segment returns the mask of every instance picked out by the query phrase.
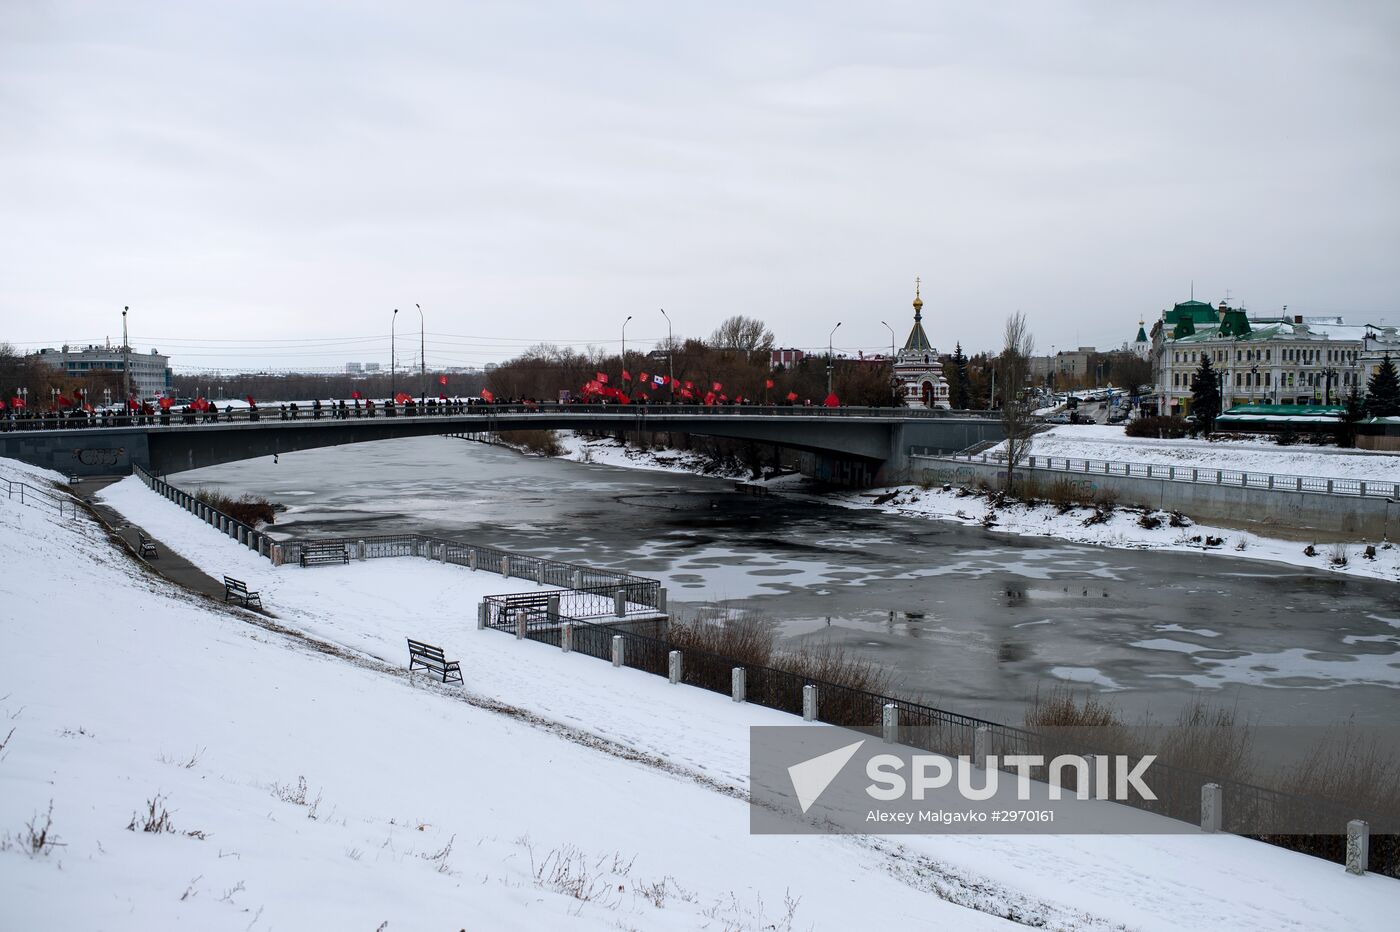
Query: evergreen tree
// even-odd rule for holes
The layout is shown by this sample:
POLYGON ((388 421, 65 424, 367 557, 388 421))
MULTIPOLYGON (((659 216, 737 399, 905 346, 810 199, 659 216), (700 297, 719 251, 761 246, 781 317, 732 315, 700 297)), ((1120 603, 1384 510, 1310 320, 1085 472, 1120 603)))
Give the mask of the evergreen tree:
POLYGON ((950 361, 952 370, 950 382, 949 401, 952 408, 962 410, 967 409, 969 405, 971 392, 970 379, 968 371, 968 360, 961 348, 960 341, 955 345, 955 351, 950 361))
POLYGON ((1340 418, 1340 424, 1337 438, 1339 447, 1355 447, 1356 425, 1366 417, 1366 405, 1359 395, 1357 385, 1352 385, 1349 393, 1345 399, 1345 406, 1340 418))
POLYGON ((1191 410, 1201 428, 1207 436, 1211 433, 1215 420, 1221 412, 1222 404, 1219 373, 1212 366, 1208 355, 1203 355, 1200 367, 1193 375, 1191 380, 1192 398, 1191 410))
POLYGON ((1386 354, 1380 367, 1370 379, 1367 386, 1366 411, 1370 417, 1384 417, 1400 415, 1400 378, 1390 357, 1386 354))

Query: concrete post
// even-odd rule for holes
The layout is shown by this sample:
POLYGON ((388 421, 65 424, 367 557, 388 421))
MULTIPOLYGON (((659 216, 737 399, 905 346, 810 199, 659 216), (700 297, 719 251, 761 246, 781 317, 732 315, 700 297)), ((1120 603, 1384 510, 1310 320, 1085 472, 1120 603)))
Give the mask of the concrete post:
POLYGON ((672 685, 681 683, 683 668, 682 652, 678 650, 671 650, 668 655, 668 680, 672 685))
POLYGON ((444 542, 440 546, 439 561, 445 565, 448 561, 448 544, 444 542))
POLYGON ((235 537, 239 544, 246 544, 246 528, 242 526, 236 526, 235 531, 235 537))
POLYGON ((1347 823, 1346 872, 1356 875, 1364 875, 1368 868, 1369 844, 1369 825, 1366 821, 1352 820, 1347 823))
POLYGON ((882 719, 882 735, 884 743, 891 744, 898 743, 898 706, 893 703, 888 703, 883 706, 882 719))
POLYGON ((522 640, 526 637, 528 613, 523 611, 517 611, 516 618, 516 636, 518 640, 522 640))
POLYGON ((624 639, 622 635, 614 635, 612 639, 612 663, 614 667, 619 667, 623 666, 624 658, 624 639))
POLYGON ((565 654, 571 652, 572 648, 574 624, 570 623, 566 623, 562 626, 560 639, 561 649, 565 654))
POLYGON ((664 587, 659 587, 657 591, 657 610, 663 613, 667 611, 668 597, 667 589, 664 587))
POLYGON ((560 596, 557 594, 551 594, 548 599, 547 608, 547 612, 550 619, 557 621, 560 614, 560 596))
POLYGON ((511 573, 510 564, 508 555, 502 555, 500 562, 500 573, 503 578, 510 578, 511 573))
POLYGON ((468 558, 467 563, 472 571, 477 571, 477 553, 475 548, 469 548, 468 553, 468 558))
POLYGON ((1221 831, 1223 808, 1223 795, 1222 788, 1219 784, 1209 783, 1202 786, 1201 793, 1200 818, 1200 827, 1203 832, 1213 833, 1221 831))
POLYGON ((538 560, 536 566, 536 577, 537 585, 542 586, 545 584, 545 577, 546 569, 544 560, 538 560))
POLYGON ((572 585, 574 589, 583 589, 582 570, 577 569, 573 572, 572 585))
POLYGON ((814 685, 805 685, 803 688, 803 721, 816 721, 818 713, 818 688, 814 685))
POLYGON ((732 692, 732 701, 741 703, 746 701, 746 671, 744 667, 734 667, 732 670, 731 680, 732 692))
POLYGON ((489 609, 487 603, 483 602, 478 604, 478 630, 483 630, 487 628, 488 613, 489 609))
POLYGON ((973 761, 976 766, 983 768, 987 767, 987 760, 991 751, 991 735, 989 729, 984 726, 979 726, 974 730, 973 743, 973 761))
POLYGON ((627 602, 625 590, 619 589, 615 594, 614 598, 615 602, 615 615, 620 618, 626 616, 627 610, 627 602))
POLYGON ((363 561, 367 559, 367 543, 362 539, 357 541, 356 553, 357 559, 363 561))
POLYGON ((284 550, 282 545, 275 543, 272 547, 272 562, 274 566, 281 566, 284 562, 284 550))

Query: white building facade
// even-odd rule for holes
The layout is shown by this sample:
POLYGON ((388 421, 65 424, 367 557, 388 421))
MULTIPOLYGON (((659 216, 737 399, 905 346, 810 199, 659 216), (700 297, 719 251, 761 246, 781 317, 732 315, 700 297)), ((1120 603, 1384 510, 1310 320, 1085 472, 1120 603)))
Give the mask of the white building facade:
POLYGON ((894 366, 894 377, 900 388, 906 407, 950 408, 948 383, 943 374, 936 350, 931 344, 922 325, 922 302, 918 284, 916 279, 916 295, 912 305, 915 313, 913 327, 904 347, 897 353, 894 366))
POLYGON ((151 398, 165 395, 173 391, 173 377, 168 357, 153 349, 148 353, 140 353, 131 348, 92 345, 79 349, 65 345, 59 350, 48 348, 40 350, 33 356, 42 362, 71 376, 84 376, 96 370, 120 371, 129 367, 132 391, 139 398, 151 398))

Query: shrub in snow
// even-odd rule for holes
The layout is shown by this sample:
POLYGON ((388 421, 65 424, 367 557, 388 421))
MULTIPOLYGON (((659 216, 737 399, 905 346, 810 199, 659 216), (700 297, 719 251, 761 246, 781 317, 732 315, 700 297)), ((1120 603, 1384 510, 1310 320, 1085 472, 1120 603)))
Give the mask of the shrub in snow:
POLYGON ((1304 555, 1310 557, 1315 557, 1317 554, 1317 550, 1313 544, 1309 544, 1303 551, 1304 555))
POLYGON ((1153 514, 1145 513, 1138 518, 1138 525, 1143 528, 1149 530, 1154 530, 1160 528, 1162 524, 1162 519, 1153 514))
POLYGON ((1343 544, 1339 543, 1332 546, 1329 556, 1329 561, 1331 565, 1340 567, 1347 566, 1349 557, 1348 548, 1343 544))
POLYGON ((1373 545, 1367 545, 1364 550, 1363 555, 1367 560, 1375 560, 1376 556, 1376 547, 1373 545))

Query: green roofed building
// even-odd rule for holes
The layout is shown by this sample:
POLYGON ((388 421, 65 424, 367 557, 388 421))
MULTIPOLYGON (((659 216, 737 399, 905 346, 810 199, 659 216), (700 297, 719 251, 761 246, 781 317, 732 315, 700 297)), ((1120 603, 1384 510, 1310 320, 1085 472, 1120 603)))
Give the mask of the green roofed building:
POLYGON ((1313 409, 1340 401, 1354 386, 1364 394, 1367 381, 1386 353, 1400 361, 1400 339, 1395 328, 1363 324, 1349 325, 1341 318, 1284 314, 1274 317, 1256 316, 1222 302, 1216 307, 1191 299, 1163 312, 1151 329, 1151 352, 1158 413, 1184 415, 1190 413, 1191 380, 1206 355, 1221 376, 1221 397, 1224 408, 1242 405, 1297 405, 1313 409))

